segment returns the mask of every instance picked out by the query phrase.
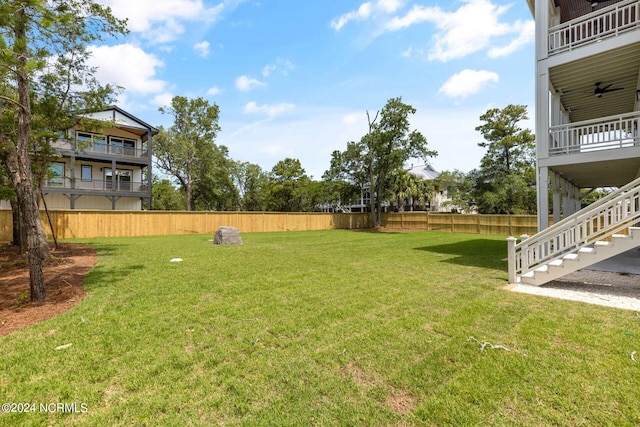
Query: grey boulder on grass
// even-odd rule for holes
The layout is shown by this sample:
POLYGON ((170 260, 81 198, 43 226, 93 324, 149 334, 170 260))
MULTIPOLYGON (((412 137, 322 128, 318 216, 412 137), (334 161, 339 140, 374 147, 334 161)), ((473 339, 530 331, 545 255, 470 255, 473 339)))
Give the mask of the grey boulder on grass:
POLYGON ((233 227, 227 226, 221 226, 216 230, 213 243, 216 244, 241 245, 243 244, 242 238, 240 236, 238 229, 233 227))

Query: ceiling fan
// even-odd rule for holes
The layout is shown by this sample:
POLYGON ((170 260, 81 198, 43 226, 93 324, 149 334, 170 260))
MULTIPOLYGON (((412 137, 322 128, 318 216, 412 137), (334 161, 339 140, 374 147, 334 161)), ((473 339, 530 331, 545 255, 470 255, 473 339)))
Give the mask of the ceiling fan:
POLYGON ((625 88, 612 88, 610 87, 614 84, 610 84, 604 87, 600 87, 601 83, 603 82, 599 82, 595 83, 596 87, 594 91, 594 95, 598 98, 602 98, 603 94, 610 92, 622 90, 625 88))

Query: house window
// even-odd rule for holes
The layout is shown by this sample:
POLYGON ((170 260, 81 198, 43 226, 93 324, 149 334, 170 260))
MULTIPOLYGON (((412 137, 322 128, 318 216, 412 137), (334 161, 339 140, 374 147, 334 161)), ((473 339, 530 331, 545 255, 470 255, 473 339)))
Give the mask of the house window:
POLYGON ((110 151, 113 154, 132 156, 135 156, 135 140, 132 140, 119 137, 109 137, 110 151))
POLYGON ((106 189, 114 190, 131 191, 132 189, 132 184, 131 180, 133 171, 129 170, 125 170, 119 169, 116 170, 116 178, 114 183, 113 176, 113 169, 105 169, 105 181, 106 189))
POLYGON ((49 172, 47 182, 48 186, 57 187, 62 187, 64 184, 64 177, 65 163, 54 163, 49 166, 49 172))
POLYGON ((90 165, 82 165, 81 170, 81 180, 87 182, 93 181, 92 180, 92 166, 90 165))
POLYGON ((97 152, 102 153, 106 152, 106 138, 104 135, 85 133, 87 132, 77 132, 76 137, 79 149, 93 152, 97 152))

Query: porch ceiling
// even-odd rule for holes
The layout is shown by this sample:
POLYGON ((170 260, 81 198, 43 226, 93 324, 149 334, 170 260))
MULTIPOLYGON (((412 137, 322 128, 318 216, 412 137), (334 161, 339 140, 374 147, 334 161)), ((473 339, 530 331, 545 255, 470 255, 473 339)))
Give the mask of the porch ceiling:
POLYGON ((560 94, 562 104, 570 114, 571 123, 600 117, 620 114, 633 111, 640 69, 640 42, 605 52, 601 54, 554 67, 549 70, 551 83, 556 92, 560 94), (594 96, 595 82, 601 82, 601 88, 611 84, 611 88, 623 88, 625 89, 603 94, 601 98, 594 96))
POLYGON ((640 157, 614 160, 606 160, 580 164, 568 164, 551 167, 553 171, 559 173, 581 188, 612 187, 619 187, 628 183, 637 177, 640 170, 640 157))

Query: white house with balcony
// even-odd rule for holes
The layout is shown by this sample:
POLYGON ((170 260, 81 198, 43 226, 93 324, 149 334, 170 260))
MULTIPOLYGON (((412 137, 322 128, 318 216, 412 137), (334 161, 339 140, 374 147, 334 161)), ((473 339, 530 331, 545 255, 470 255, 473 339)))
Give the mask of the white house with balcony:
MULTIPOLYGON (((424 206, 419 206, 420 210, 443 213, 446 212, 451 212, 451 207, 442 206, 444 202, 451 200, 448 195, 446 190, 442 189, 434 192, 424 206)), ((434 169, 432 165, 428 164, 413 166, 404 169, 410 174, 427 181, 436 179, 441 174, 434 169)), ((360 198, 358 202, 350 205, 347 209, 350 212, 366 212, 371 206, 371 195, 368 186, 361 188, 360 198)), ((414 208, 414 201, 411 197, 405 200, 405 209, 411 212, 414 208)), ((382 206, 384 212, 394 209, 394 203, 387 201, 383 201, 382 206)))
POLYGON ((527 0, 536 22, 536 111, 538 215, 539 234, 510 245, 509 282, 541 284, 640 245, 640 178, 640 0, 597 1, 577 0, 527 0), (601 187, 618 188, 615 192, 584 209, 580 209, 581 190, 595 189, 601 187), (549 212, 553 215, 553 226, 549 227, 549 212))
MULTIPOLYGON (((68 129, 52 145, 58 157, 49 167, 49 175, 43 184, 42 188, 46 204, 49 209, 141 210, 143 207, 150 208, 151 194, 152 159, 152 136, 157 134, 158 130, 116 106, 111 106, 102 111, 84 114, 86 117, 105 124, 97 129, 88 129, 80 127, 68 129)), ((8 201, 1 201, 0 208, 10 209, 8 201)))

